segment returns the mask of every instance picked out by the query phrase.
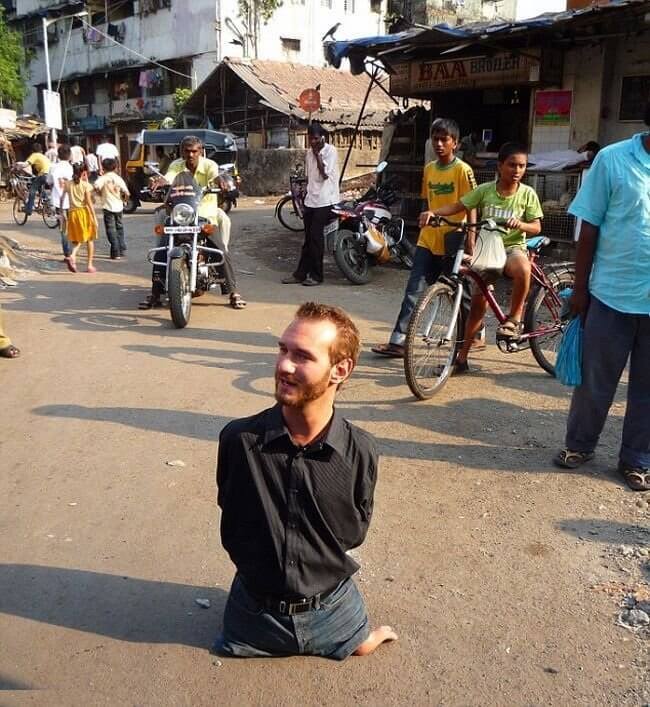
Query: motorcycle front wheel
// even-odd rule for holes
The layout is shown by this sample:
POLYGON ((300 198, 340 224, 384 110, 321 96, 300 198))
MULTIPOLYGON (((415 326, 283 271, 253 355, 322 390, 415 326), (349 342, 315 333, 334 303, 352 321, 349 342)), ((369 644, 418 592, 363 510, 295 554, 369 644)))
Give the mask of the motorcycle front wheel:
POLYGON ((168 294, 171 317, 176 328, 184 328, 189 323, 192 303, 192 294, 190 286, 190 277, 188 265, 184 258, 176 258, 171 261, 170 266, 168 289, 168 294))
POLYGON ((297 211, 293 203, 291 195, 287 195, 278 202, 276 209, 276 213, 281 224, 286 228, 294 232, 299 232, 305 229, 302 217, 297 211))
POLYGON ((351 282, 358 285, 366 284, 371 279, 369 259, 368 254, 358 242, 354 233, 348 230, 339 230, 334 249, 334 257, 337 265, 345 277, 351 282))

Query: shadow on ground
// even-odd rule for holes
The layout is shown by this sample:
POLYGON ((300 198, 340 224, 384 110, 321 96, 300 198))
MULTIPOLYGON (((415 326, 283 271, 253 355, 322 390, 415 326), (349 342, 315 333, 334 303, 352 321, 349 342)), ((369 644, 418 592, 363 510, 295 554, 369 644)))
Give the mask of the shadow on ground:
POLYGON ((0 569, 0 613, 130 642, 179 644, 209 649, 220 627, 227 592, 219 588, 198 586, 162 581, 153 581, 76 569, 20 564, 1 564, 0 569), (206 610, 196 605, 196 598, 210 599, 211 607, 206 610))

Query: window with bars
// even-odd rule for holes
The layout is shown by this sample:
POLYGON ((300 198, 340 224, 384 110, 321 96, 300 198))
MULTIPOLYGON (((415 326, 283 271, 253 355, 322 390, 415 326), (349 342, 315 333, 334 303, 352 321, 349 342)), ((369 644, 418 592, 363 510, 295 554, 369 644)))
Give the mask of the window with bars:
POLYGON ((330 9, 332 9, 332 0, 321 0, 321 6, 330 9))
POLYGON ((347 14, 353 14, 355 11, 355 0, 344 0, 344 12, 347 14))

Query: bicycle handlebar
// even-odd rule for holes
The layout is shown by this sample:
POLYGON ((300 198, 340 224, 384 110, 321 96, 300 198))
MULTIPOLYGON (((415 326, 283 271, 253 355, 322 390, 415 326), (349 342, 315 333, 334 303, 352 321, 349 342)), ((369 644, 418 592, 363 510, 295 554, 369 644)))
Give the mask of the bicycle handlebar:
POLYGON ((437 215, 429 218, 427 224, 436 227, 441 225, 441 222, 452 227, 460 229, 465 232, 471 228, 484 228, 491 231, 498 231, 505 232, 505 228, 497 223, 494 219, 484 219, 475 223, 463 222, 453 222, 443 216, 437 215))

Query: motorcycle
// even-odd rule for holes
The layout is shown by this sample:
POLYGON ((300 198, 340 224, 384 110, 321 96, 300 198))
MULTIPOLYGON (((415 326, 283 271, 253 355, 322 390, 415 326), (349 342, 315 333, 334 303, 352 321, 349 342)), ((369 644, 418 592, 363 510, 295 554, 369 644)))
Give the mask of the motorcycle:
MULTIPOLYGON (((354 284, 365 284, 371 280, 370 267, 396 259, 409 269, 413 266, 415 248, 406 237, 404 219, 392 215, 388 207, 399 199, 389 181, 377 186, 373 186, 359 199, 353 202, 344 202, 333 207, 332 211, 338 220, 330 230, 326 227, 325 231, 337 231, 326 235, 337 265, 345 277, 354 284), (329 241, 333 237, 333 244, 329 241)), ((378 176, 388 166, 386 162, 381 162, 376 169, 378 176)))
POLYGON ((218 227, 198 215, 199 202, 207 194, 218 194, 220 190, 212 187, 201 188, 187 171, 179 174, 169 188, 165 204, 166 216, 163 223, 155 226, 155 234, 167 238, 167 244, 149 250, 147 258, 151 264, 165 269, 165 288, 168 296, 171 318, 176 328, 184 328, 190 322, 192 299, 220 286, 225 281, 219 270, 224 261, 223 252, 214 246, 209 237, 218 227))
POLYGON ((240 196, 240 192, 239 188, 241 183, 241 177, 235 174, 235 167, 234 163, 228 163, 219 166, 220 174, 219 178, 221 190, 218 197, 219 206, 225 213, 229 213, 232 208, 237 206, 237 200, 240 196))

